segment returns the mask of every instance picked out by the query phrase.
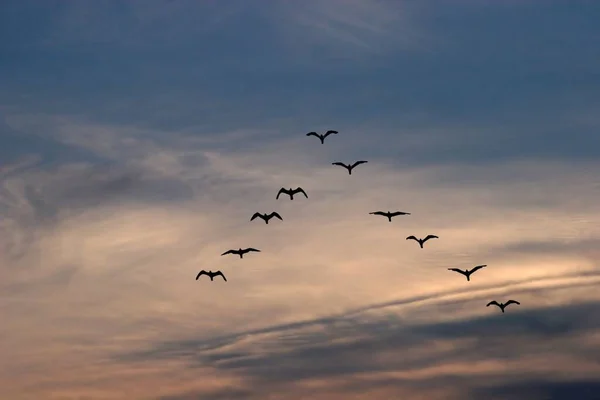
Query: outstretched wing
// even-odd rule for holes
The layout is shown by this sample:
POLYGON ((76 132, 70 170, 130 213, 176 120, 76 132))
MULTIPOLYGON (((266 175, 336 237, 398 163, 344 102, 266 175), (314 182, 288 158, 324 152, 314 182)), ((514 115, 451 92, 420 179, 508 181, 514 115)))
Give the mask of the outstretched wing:
POLYGON ((335 162, 333 163, 332 164, 332 165, 336 165, 341 166, 348 169, 349 167, 349 166, 341 162, 335 162))
POLYGON ((358 165, 363 164, 369 162, 367 161, 357 161, 353 163, 351 167, 352 168, 356 167, 358 165))
POLYGON ((378 212, 370 212, 369 214, 375 215, 386 216, 388 215, 386 213, 381 211, 376 211, 378 212))
POLYGON ((196 279, 197 280, 203 275, 210 275, 204 270, 202 270, 197 274, 196 279))
POLYGON ((304 194, 307 199, 308 197, 306 193, 302 188, 298 187, 299 188, 294 189, 292 193, 295 194, 300 193, 304 194))
POLYGON ((258 217, 262 219, 264 219, 264 216, 261 214, 257 212, 255 213, 254 213, 250 220, 251 221, 252 221, 258 217))
POLYGON ((243 250, 244 253, 253 252, 260 252, 260 250, 253 248, 247 248, 243 250))
POLYGON ((439 237, 435 235, 428 235, 423 239, 423 243, 424 242, 430 239, 437 238, 439 237))
POLYGON ((501 307, 499 303, 496 301, 493 301, 489 302, 486 306, 486 307, 491 305, 495 305, 499 307, 501 307))
POLYGON ((390 216, 395 217, 393 216, 406 215, 410 215, 410 213, 403 212, 397 211, 398 212, 394 212, 390 213, 390 216))
POLYGON ((448 268, 448 270, 452 271, 457 272, 466 276, 467 275, 466 271, 461 270, 457 268, 448 268))
POLYGON ((331 134, 336 134, 339 132, 334 130, 329 130, 322 136, 325 137, 326 137, 330 135, 331 134))
POLYGON ((314 132, 310 132, 305 135, 307 136, 315 136, 319 138, 320 138, 320 135, 318 133, 314 132))
POLYGON ((218 276, 223 276, 221 277, 225 280, 223 281, 227 281, 226 277, 224 275, 221 271, 217 271, 213 273, 213 277, 218 276))
POLYGON ((279 198, 280 194, 288 194, 289 196, 290 192, 287 189, 283 188, 281 188, 278 192, 276 198, 277 199, 279 198))
POLYGON ((505 303, 505 307, 506 306, 510 304, 515 304, 520 305, 520 302, 513 300, 509 300, 505 303))
POLYGON ((480 265, 478 266, 477 266, 470 270, 470 273, 473 273, 478 270, 482 268, 487 267, 487 265, 480 265))
POLYGON ((281 220, 282 220, 282 217, 276 212, 272 212, 269 214, 269 218, 275 217, 281 220))
POLYGON ((229 250, 225 252, 221 255, 224 256, 222 255, 233 254, 239 254, 239 251, 235 250, 229 250))
POLYGON ((414 236, 412 235, 408 237, 405 239, 407 240, 411 239, 416 241, 418 242, 419 240, 414 236))

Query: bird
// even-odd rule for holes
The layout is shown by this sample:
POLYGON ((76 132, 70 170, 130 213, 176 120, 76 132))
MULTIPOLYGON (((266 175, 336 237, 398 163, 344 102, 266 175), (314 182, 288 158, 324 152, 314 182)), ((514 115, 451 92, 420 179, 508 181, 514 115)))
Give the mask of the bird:
POLYGON ((372 212, 368 214, 377 215, 379 215, 387 217, 390 223, 392 221, 392 217, 394 217, 400 215, 412 215, 409 213, 397 211, 395 212, 386 211, 388 212, 378 211, 376 212, 372 212))
POLYGON ((423 248, 423 244, 430 239, 435 238, 439 238, 438 236, 434 235, 427 235, 425 238, 421 239, 419 239, 414 236, 410 236, 405 239, 407 240, 412 239, 418 242, 421 248, 423 248))
POLYGON ((349 173, 350 176, 352 172, 352 169, 361 164, 367 163, 369 161, 356 161, 351 165, 347 165, 341 162, 335 162, 331 164, 334 165, 338 165, 343 167, 347 169, 349 173))
POLYGON ((254 248, 250 248, 242 249, 241 248, 237 250, 229 250, 223 253, 222 256, 224 255, 231 254, 236 254, 240 256, 240 258, 243 258, 243 255, 250 252, 260 252, 260 250, 254 248))
POLYGON ((324 141, 326 137, 332 134, 336 134, 339 132, 334 130, 329 130, 324 134, 319 134, 315 132, 310 132, 305 135, 308 136, 315 136, 319 138, 322 144, 324 144, 324 141))
POLYGON ((466 276, 468 282, 469 280, 470 282, 470 275, 482 268, 487 267, 487 265, 480 265, 475 267, 470 270, 464 270, 464 271, 457 268, 448 268, 448 270, 457 272, 466 276))
POLYGON ((258 217, 259 218, 263 219, 266 224, 268 224, 270 219, 274 217, 278 218, 278 219, 282 220, 282 217, 276 212, 272 212, 269 214, 263 213, 265 214, 262 214, 258 212, 254 213, 250 220, 251 221, 252 221, 258 217))
POLYGON ((214 277, 218 276, 222 276, 223 280, 226 281, 227 281, 226 277, 224 275, 221 271, 217 271, 215 272, 202 270, 197 274, 196 279, 197 280, 203 275, 205 275, 209 276, 211 281, 213 281, 214 277))
POLYGON ((515 304, 520 305, 520 302, 513 300, 509 300, 505 303, 498 303, 497 301, 493 301, 489 302, 486 306, 495 305, 499 307, 501 309, 502 313, 504 313, 504 309, 510 304, 515 304))
POLYGON ((277 194, 276 199, 278 199, 281 193, 286 194, 290 196, 290 200, 293 200, 294 195, 298 193, 300 193, 304 194, 307 199, 308 197, 306 193, 302 188, 298 187, 296 189, 292 189, 292 188, 289 189, 281 188, 277 194))

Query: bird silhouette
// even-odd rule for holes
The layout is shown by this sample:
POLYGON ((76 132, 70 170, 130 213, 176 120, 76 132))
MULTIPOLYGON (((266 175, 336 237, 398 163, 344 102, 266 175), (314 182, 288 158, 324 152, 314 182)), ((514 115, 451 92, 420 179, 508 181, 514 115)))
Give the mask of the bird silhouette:
POLYGON ((260 250, 254 248, 250 248, 242 249, 241 248, 237 250, 229 250, 223 253, 222 256, 224 255, 231 254, 236 254, 240 256, 240 258, 243 258, 243 255, 250 252, 260 252, 260 250))
POLYGON ((197 280, 203 275, 205 275, 209 276, 211 281, 213 281, 214 277, 218 276, 222 276, 223 280, 226 281, 227 281, 226 277, 224 275, 221 271, 217 271, 215 272, 202 270, 197 274, 196 279, 197 280))
POLYGON ((324 134, 319 134, 315 132, 310 132, 305 135, 308 136, 315 136, 319 138, 322 144, 324 144, 324 141, 326 137, 332 134, 336 134, 339 132, 334 130, 329 130, 324 134))
POLYGON ((468 282, 469 280, 470 282, 470 275, 482 268, 487 267, 487 265, 480 265, 475 267, 470 270, 464 270, 464 271, 457 268, 448 268, 448 270, 457 272, 466 276, 468 282))
POLYGON ((421 248, 423 248, 423 244, 430 239, 436 238, 440 238, 438 236, 434 235, 427 235, 425 238, 421 239, 419 239, 414 236, 410 236, 405 239, 407 240, 412 239, 418 242, 421 248))
POLYGON ((281 194, 286 194, 290 196, 290 200, 293 200, 295 194, 300 193, 304 194, 307 199, 308 197, 306 193, 302 188, 298 187, 296 189, 292 189, 292 188, 289 189, 281 188, 277 194, 276 199, 278 199, 281 194))
POLYGON ((504 309, 510 304, 515 304, 520 305, 520 302, 513 300, 509 300, 505 303, 498 303, 497 301, 493 301, 489 302, 486 306, 495 305, 499 307, 501 309, 502 313, 504 313, 504 309))
POLYGON ((372 212, 368 214, 384 216, 388 218, 389 222, 391 222, 393 217, 400 215, 410 215, 410 213, 402 212, 398 211, 394 212, 386 211, 388 212, 379 211, 375 212, 372 212))
POLYGON ((353 165, 348 165, 341 162, 335 162, 331 164, 334 165, 338 165, 343 167, 347 169, 349 173, 350 176, 351 174, 353 169, 358 165, 363 164, 369 162, 367 161, 357 161, 352 164, 353 165))
POLYGON ((259 218, 263 219, 266 224, 268 224, 270 219, 274 217, 278 218, 278 219, 282 220, 282 217, 276 212, 272 212, 269 214, 263 213, 265 214, 262 214, 257 212, 255 213, 254 213, 250 220, 251 221, 252 221, 258 217, 259 218))

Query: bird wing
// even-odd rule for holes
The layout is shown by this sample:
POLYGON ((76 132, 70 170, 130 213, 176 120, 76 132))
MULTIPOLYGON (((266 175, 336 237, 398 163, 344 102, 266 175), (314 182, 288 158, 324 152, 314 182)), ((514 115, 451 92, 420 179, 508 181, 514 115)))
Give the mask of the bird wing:
POLYGON ((369 162, 367 161, 357 161, 353 163, 351 167, 352 168, 356 167, 358 165, 363 164, 369 162))
POLYGON ((448 268, 448 270, 457 272, 466 276, 467 275, 466 271, 461 270, 457 268, 448 268))
POLYGON ((424 242, 430 239, 434 238, 438 238, 438 236, 434 235, 427 235, 423 240, 424 242))
POLYGON ((229 250, 225 252, 221 255, 224 256, 222 255, 233 254, 238 254, 240 253, 236 250, 229 250))
POLYGON ((299 188, 294 189, 292 193, 294 194, 299 193, 300 193, 304 194, 307 199, 308 197, 306 193, 302 188, 298 187, 299 188))
POLYGON ((221 271, 215 271, 217 272, 213 273, 213 277, 218 276, 223 276, 221 277, 225 280, 223 281, 227 281, 226 277, 224 275, 221 271))
POLYGON ((520 305, 520 302, 513 300, 509 300, 505 303, 505 307, 506 306, 510 304, 515 304, 520 305))
POLYGON ((331 164, 333 165, 337 165, 347 168, 349 168, 349 166, 341 162, 335 162, 331 164))
POLYGON ((289 196, 290 192, 287 189, 283 188, 281 188, 278 192, 276 198, 277 199, 279 198, 280 194, 288 194, 289 196))
POLYGON ((387 216, 387 214, 386 213, 381 211, 376 211, 378 212, 371 212, 368 214, 376 215, 387 216))
POLYGON ((241 251, 245 253, 252 252, 260 252, 260 250, 253 248, 247 248, 241 251))
POLYGON ((197 274, 196 279, 197 280, 199 279, 201 275, 208 275, 208 273, 204 270, 202 270, 197 274))
POLYGON ((470 273, 472 273, 482 268, 487 267, 487 265, 481 265, 477 266, 470 270, 470 273))
POLYGON ((499 307, 501 307, 499 303, 496 301, 493 301, 489 302, 486 306, 486 307, 491 305, 495 305, 499 307))
POLYGON ((264 216, 261 214, 257 212, 255 213, 254 213, 250 220, 251 221, 252 221, 258 217, 264 219, 264 216))
POLYGON ((269 218, 275 217, 281 220, 282 220, 282 217, 276 212, 272 212, 269 214, 269 218))
POLYGON ((331 134, 337 134, 338 132, 339 131, 332 130, 328 130, 324 135, 324 137, 326 137, 331 134))
POLYGON ((412 235, 408 237, 407 236, 406 240, 412 239, 416 241, 420 241, 414 236, 412 235))
POLYGON ((390 216, 395 217, 393 216, 404 215, 410 215, 410 213, 403 212, 399 211, 396 211, 398 212, 394 212, 390 213, 390 216))
POLYGON ((320 137, 320 135, 315 132, 310 132, 305 135, 307 136, 313 136, 320 137))

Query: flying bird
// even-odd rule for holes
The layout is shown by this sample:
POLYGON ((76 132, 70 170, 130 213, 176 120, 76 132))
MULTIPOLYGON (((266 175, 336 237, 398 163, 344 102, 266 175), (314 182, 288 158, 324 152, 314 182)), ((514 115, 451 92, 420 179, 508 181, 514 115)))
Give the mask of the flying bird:
POLYGON ((221 271, 217 271, 215 272, 202 270, 197 274, 196 279, 197 281, 202 275, 206 275, 209 276, 211 281, 213 281, 214 277, 219 276, 221 276, 225 282, 226 281, 227 281, 226 277, 224 275, 221 271))
POLYGON ((448 268, 448 270, 457 272, 466 276, 468 282, 469 280, 470 282, 470 275, 482 268, 487 267, 487 265, 480 265, 475 267, 470 270, 464 270, 464 271, 457 268, 448 268))
POLYGON ((393 217, 400 215, 410 215, 410 213, 402 212, 398 211, 394 212, 386 211, 388 212, 379 211, 375 212, 372 212, 368 214, 384 216, 388 218, 389 222, 391 222, 393 217))
POLYGON ((505 303, 498 303, 497 301, 493 301, 489 302, 486 306, 495 305, 499 307, 501 309, 502 313, 504 313, 504 309, 510 304, 515 304, 520 305, 520 302, 513 300, 509 300, 505 303))
POLYGON ((308 136, 314 136, 319 138, 322 144, 324 144, 324 141, 326 137, 332 134, 336 134, 339 132, 334 130, 329 130, 324 134, 319 134, 315 132, 310 132, 305 135, 308 136))
POLYGON ((260 250, 254 248, 250 248, 242 249, 241 248, 237 250, 229 250, 223 253, 222 256, 224 255, 231 254, 236 254, 240 256, 240 258, 243 258, 243 255, 250 252, 260 252, 260 250))
POLYGON ((266 224, 268 224, 270 219, 274 217, 278 218, 278 219, 282 220, 282 217, 276 212, 272 212, 269 214, 263 213, 265 214, 262 214, 258 212, 254 213, 250 220, 251 221, 252 221, 257 218, 259 218, 263 219, 266 224))
POLYGON ((438 236, 434 235, 427 235, 425 238, 421 239, 419 239, 414 236, 410 236, 405 239, 407 240, 412 239, 418 242, 421 248, 423 248, 423 244, 430 239, 436 238, 440 238, 438 236))
POLYGON ((290 200, 293 200, 295 194, 300 193, 304 194, 307 199, 308 197, 306 193, 302 188, 298 187, 296 189, 292 189, 292 188, 289 189, 281 188, 277 194, 276 199, 278 199, 281 194, 286 194, 290 196, 290 200))
POLYGON ((363 164, 369 162, 367 161, 357 161, 352 164, 353 165, 348 165, 341 162, 335 162, 331 164, 334 165, 338 165, 343 167, 347 169, 349 173, 350 176, 351 174, 353 169, 358 165, 363 164))

